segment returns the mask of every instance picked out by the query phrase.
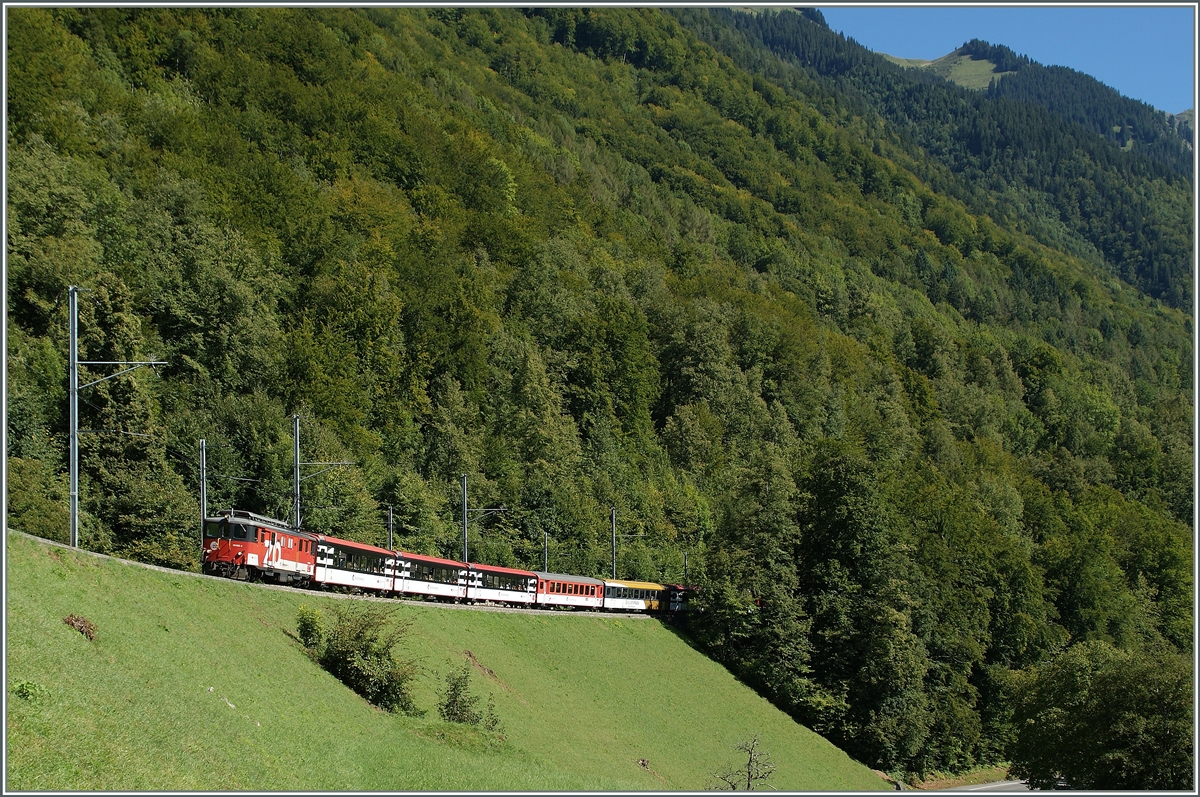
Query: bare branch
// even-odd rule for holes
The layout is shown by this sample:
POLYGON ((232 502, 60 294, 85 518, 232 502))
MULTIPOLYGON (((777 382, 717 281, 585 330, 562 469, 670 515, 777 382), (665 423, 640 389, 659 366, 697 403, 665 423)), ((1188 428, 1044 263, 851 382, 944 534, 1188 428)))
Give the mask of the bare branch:
MULTIPOLYGON (((744 767, 728 766, 722 770, 709 774, 720 784, 709 784, 707 790, 754 790, 761 782, 766 780, 774 773, 776 766, 769 762, 770 753, 760 749, 758 735, 740 743, 735 748, 747 755, 744 767)), ((761 783, 763 785, 773 789, 769 784, 761 783)))

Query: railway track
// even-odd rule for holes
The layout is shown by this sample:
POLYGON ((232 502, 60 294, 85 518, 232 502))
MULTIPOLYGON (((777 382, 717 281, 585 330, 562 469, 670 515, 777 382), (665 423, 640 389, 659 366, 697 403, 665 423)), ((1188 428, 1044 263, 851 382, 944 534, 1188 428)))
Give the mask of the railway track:
MULTIPOLYGON (((304 595, 378 602, 432 609, 485 611, 548 616, 584 616, 653 619, 653 615, 633 612, 550 609, 532 609, 475 603, 471 604, 420 600, 407 597, 389 598, 365 594, 354 594, 320 590, 304 589, 282 585, 243 581, 235 582, 258 588, 290 592, 304 595)), ((121 558, 70 546, 13 529, 9 529, 8 533, 22 536, 43 544, 73 551, 93 557, 170 574, 231 583, 230 579, 218 576, 195 572, 179 570, 121 558)))

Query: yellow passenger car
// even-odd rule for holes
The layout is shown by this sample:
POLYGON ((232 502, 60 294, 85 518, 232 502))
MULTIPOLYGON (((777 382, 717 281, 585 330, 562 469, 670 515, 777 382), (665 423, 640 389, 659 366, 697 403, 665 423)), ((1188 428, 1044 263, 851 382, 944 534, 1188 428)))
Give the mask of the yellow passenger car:
POLYGON ((630 611, 658 611, 667 609, 668 592, 665 585, 649 582, 625 580, 605 580, 603 608, 630 611))

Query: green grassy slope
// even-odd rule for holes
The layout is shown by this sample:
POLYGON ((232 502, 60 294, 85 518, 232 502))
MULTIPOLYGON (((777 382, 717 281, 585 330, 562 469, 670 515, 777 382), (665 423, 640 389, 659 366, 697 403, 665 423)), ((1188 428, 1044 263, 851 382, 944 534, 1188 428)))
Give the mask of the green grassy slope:
POLYGON ((977 90, 986 89, 991 79, 1007 74, 994 72, 996 64, 988 60, 977 60, 968 55, 955 51, 931 62, 927 68, 944 78, 965 88, 977 90))
POLYGON ((881 53, 882 57, 903 67, 927 69, 949 81, 965 88, 975 90, 987 89, 991 79, 1009 74, 1009 72, 994 73, 996 63, 985 59, 975 59, 956 50, 933 61, 928 60, 903 58, 881 53))
POLYGON ((329 607, 337 598, 162 572, 70 551, 14 534, 7 538, 8 787, 12 789, 526 789, 703 789, 710 771, 734 760, 734 744, 757 733, 778 768, 770 783, 780 789, 878 789, 887 785, 867 769, 757 696, 654 619, 459 611, 435 606, 402 604, 397 615, 414 620, 403 654, 418 657, 423 665, 416 699, 430 714, 417 720, 375 710, 309 661, 291 634, 299 604, 329 607), (495 676, 476 671, 475 693, 494 695, 504 737, 440 722, 434 709, 439 679, 467 650, 495 676), (91 643, 61 620, 73 612, 94 621, 98 637, 91 643), (47 691, 31 700, 16 696, 21 682, 39 683, 47 691))

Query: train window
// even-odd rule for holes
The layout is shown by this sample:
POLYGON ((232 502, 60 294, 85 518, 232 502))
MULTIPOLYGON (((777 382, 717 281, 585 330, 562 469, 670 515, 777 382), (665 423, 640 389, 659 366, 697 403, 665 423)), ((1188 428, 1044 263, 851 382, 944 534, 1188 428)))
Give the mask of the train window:
POLYGON ((246 531, 244 527, 239 525, 234 528, 233 535, 235 539, 246 539, 246 531))
POLYGON ((293 548, 293 538, 289 537, 288 538, 288 547, 289 549, 293 548))

